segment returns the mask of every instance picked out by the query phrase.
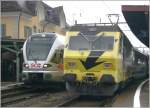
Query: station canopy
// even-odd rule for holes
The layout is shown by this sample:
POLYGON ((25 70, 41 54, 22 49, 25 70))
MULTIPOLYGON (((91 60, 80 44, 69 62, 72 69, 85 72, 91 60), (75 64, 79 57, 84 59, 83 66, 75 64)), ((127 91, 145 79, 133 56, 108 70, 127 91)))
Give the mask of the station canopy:
POLYGON ((122 12, 129 26, 132 31, 141 42, 147 46, 149 46, 149 6, 143 5, 122 5, 122 12))

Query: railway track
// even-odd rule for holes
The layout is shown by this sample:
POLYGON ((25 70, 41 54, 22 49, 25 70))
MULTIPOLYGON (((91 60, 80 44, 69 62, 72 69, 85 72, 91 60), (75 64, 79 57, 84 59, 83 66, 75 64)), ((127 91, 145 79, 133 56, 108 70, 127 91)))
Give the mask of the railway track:
POLYGON ((2 95, 1 96, 2 99, 14 96, 15 95, 17 95, 25 93, 29 91, 30 91, 32 90, 22 87, 17 87, 15 88, 14 88, 3 90, 1 92, 2 95))
MULTIPOLYGON (((2 90, 1 100, 2 106, 2 107, 6 106, 15 107, 111 107, 122 92, 126 91, 130 85, 129 85, 125 87, 125 88, 118 91, 113 95, 115 96, 107 97, 96 97, 86 96, 82 96, 75 94, 71 94, 66 91, 63 88, 62 90, 59 88, 53 87, 49 89, 38 89, 24 88, 23 86, 10 89, 4 90, 6 91, 2 90)), ((134 84, 133 82, 132 84, 134 84)))
MULTIPOLYGON (((37 99, 37 100, 44 96, 47 97, 47 95, 51 95, 63 92, 65 90, 64 87, 56 87, 52 86, 46 87, 37 87, 35 86, 31 87, 33 86, 20 85, 22 86, 18 85, 20 86, 15 86, 6 88, 1 90, 1 106, 4 107, 9 106, 13 106, 18 105, 25 106, 31 103, 32 106, 32 99, 36 100, 37 99), (20 104, 23 103, 25 104, 20 104)), ((38 104, 37 101, 36 102, 36 104, 38 104)), ((41 102, 40 100, 39 103, 41 102)))
POLYGON ((68 99, 67 99, 63 102, 57 105, 56 107, 111 107, 112 104, 115 100, 117 96, 117 95, 110 97, 95 97, 83 96, 75 95, 77 96, 73 96, 68 99))
POLYGON ((22 101, 26 99, 28 99, 42 95, 42 90, 35 89, 31 89, 22 87, 18 87, 10 89, 6 90, 3 90, 1 94, 2 94, 1 97, 1 106, 5 106, 13 103, 22 101))
POLYGON ((65 107, 69 105, 75 101, 81 96, 78 95, 74 95, 76 96, 69 97, 61 103, 56 106, 57 107, 65 107))
POLYGON ((39 107, 37 106, 44 107, 42 106, 51 107, 49 106, 54 107, 111 107, 113 103, 116 99, 118 95, 118 94, 113 95, 115 96, 109 97, 93 97, 87 96, 73 95, 69 95, 69 94, 65 92, 61 92, 59 91, 53 90, 53 92, 49 90, 50 91, 46 90, 47 91, 42 90, 17 88, 18 89, 3 91, 2 95, 2 99, 1 104, 3 106, 12 106, 16 104, 17 106, 17 104, 21 106, 26 106, 26 105, 30 106, 34 106, 39 107), (35 104, 37 101, 40 103, 35 104), (34 100, 32 99, 36 100, 36 102, 32 101, 34 100))

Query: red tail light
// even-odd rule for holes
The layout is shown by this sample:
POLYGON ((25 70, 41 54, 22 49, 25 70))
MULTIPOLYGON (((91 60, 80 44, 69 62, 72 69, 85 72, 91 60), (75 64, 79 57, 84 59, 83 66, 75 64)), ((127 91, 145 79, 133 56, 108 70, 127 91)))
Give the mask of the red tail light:
POLYGON ((64 66, 63 64, 58 64, 58 68, 62 70, 63 70, 64 66))

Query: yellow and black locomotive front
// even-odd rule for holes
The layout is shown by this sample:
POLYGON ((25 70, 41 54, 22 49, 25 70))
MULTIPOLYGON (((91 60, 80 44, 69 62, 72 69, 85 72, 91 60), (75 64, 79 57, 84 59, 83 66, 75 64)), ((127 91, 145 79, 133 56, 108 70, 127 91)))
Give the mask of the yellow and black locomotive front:
POLYGON ((119 50, 120 32, 116 31, 117 30, 112 31, 109 27, 107 31, 101 31, 101 29, 98 29, 94 32, 87 29, 92 29, 88 27, 89 28, 84 28, 83 32, 79 31, 70 31, 67 33, 66 46, 66 47, 64 51, 64 76, 66 83, 66 87, 68 91, 77 92, 83 95, 111 95, 118 87, 118 83, 122 80, 121 69, 121 58, 119 54, 119 50))

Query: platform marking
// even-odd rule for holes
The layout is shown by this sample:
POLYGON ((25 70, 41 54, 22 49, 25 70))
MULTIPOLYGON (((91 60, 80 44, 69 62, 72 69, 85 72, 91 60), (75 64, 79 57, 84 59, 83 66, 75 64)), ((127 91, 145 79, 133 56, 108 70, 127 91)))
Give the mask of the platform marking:
POLYGON ((150 79, 146 79, 148 80, 143 81, 138 87, 135 93, 134 98, 134 102, 133 107, 140 108, 140 93, 141 89, 144 84, 145 83, 150 79))

